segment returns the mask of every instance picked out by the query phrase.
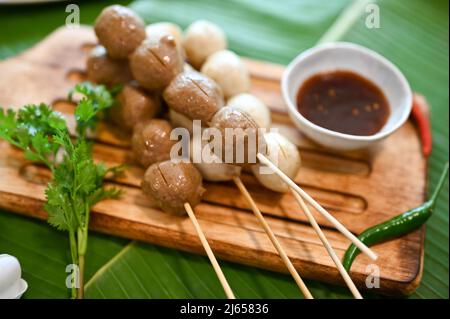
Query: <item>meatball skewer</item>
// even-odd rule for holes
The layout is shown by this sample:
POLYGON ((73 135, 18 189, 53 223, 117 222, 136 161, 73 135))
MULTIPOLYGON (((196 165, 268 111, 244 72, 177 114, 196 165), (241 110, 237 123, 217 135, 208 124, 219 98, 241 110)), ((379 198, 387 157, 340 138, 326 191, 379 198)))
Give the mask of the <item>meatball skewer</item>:
MULTIPOLYGON (((240 177, 241 170, 239 166, 223 163, 196 163, 197 167, 205 179, 212 182, 232 180, 236 185, 249 204, 254 214, 260 223, 299 287, 307 298, 313 298, 304 283, 271 229, 242 181, 240 177)), ((313 228, 316 232, 345 281, 355 298, 361 299, 362 297, 346 270, 343 268, 342 264, 316 221, 301 197, 297 193, 293 191, 294 196, 304 212, 313 228)), ((284 154, 285 159, 283 168, 290 173, 289 176, 295 176, 300 168, 300 157, 296 146, 291 143, 281 135, 277 133, 268 133, 271 137, 270 139, 266 138, 267 141, 274 141, 271 143, 278 143, 279 148, 283 148, 280 152, 284 154), (289 158, 294 162, 288 162, 289 158)), ((260 165, 255 165, 252 169, 259 181, 266 187, 273 190, 284 192, 288 191, 289 187, 277 175, 260 175, 256 174, 257 170, 260 165)))
MULTIPOLYGON (((226 128, 240 128, 244 130, 248 129, 259 139, 256 122, 245 112, 233 107, 223 107, 223 98, 222 91, 215 81, 204 75, 194 71, 179 73, 164 91, 163 96, 166 102, 171 109, 180 113, 191 120, 199 119, 204 123, 221 131, 224 138, 226 128)), ((272 243, 282 258, 292 276, 302 292, 308 298, 313 298, 297 271, 261 214, 259 210, 253 210, 254 214, 262 225, 272 243)), ((233 169, 227 164, 220 164, 214 163, 212 169, 222 173, 229 172, 230 180, 233 180, 241 191, 243 184, 239 177, 240 170, 233 169)), ((244 143, 244 159, 248 159, 248 153, 252 145, 249 145, 246 140, 247 136, 243 136, 243 140, 238 141, 244 143)), ((208 164, 202 165, 198 166, 203 173, 208 164)), ((265 147, 263 139, 260 146, 258 142, 257 149, 265 147)), ((239 156, 233 150, 233 162, 239 156)), ((223 160, 226 156, 225 152, 222 152, 221 156, 223 160)), ((223 179, 223 175, 215 180, 223 179)), ((243 163, 245 166, 250 163, 243 163)))
MULTIPOLYGON (((261 150, 262 146, 267 146, 264 138, 262 138, 262 143, 256 143, 253 146, 245 144, 246 152, 254 151, 260 163, 266 165, 295 191, 307 202, 312 206, 320 213, 331 223, 345 236, 357 246, 364 253, 373 260, 377 260, 377 255, 327 211, 302 189, 288 176, 277 167, 261 150), (247 149, 248 145, 255 149, 247 149)), ((239 108, 229 106, 220 109, 212 118, 210 125, 211 126, 218 128, 222 131, 222 136, 225 136, 225 128, 241 128, 245 129, 250 128, 258 132, 259 127, 249 114, 246 112, 239 110, 239 108)), ((233 152, 236 145, 233 138, 233 152)), ((232 158, 235 159, 234 153, 232 158)), ((258 136, 258 142, 260 139, 258 136)))
MULTIPOLYGON (((300 195, 292 188, 287 188, 290 189, 296 200, 302 209, 308 220, 326 249, 329 255, 335 264, 337 268, 344 280, 344 281, 356 299, 362 299, 362 297, 354 283, 348 273, 343 266, 341 261, 337 256, 314 217, 300 195)), ((270 226, 264 226, 265 222, 262 215, 253 199, 247 190, 242 182, 239 177, 235 177, 233 180, 247 200, 252 208, 253 211, 260 221, 265 228, 270 226)), ((280 255, 283 259, 289 257, 283 256, 284 252, 282 254, 280 251, 280 255)), ((269 231, 265 231, 269 234, 271 232, 269 227, 269 231)), ((274 236, 273 234, 268 236, 274 236)), ((276 238, 272 241, 276 241, 276 238)))
POLYGON ((191 220, 201 241, 204 248, 212 265, 228 299, 235 299, 234 294, 226 279, 220 266, 211 248, 210 247, 208 242, 195 216, 193 209, 189 203, 185 203, 185 209, 191 220))
POLYGON ((267 235, 288 269, 291 275, 302 292, 304 296, 308 299, 314 299, 314 298, 305 284, 298 272, 295 268, 284 249, 281 245, 267 222, 239 176, 235 176, 237 177, 233 177, 233 181, 237 187, 246 199, 250 206, 255 216, 263 228, 267 235))
MULTIPOLYGON (((201 171, 210 172, 207 167, 211 165, 216 172, 225 172, 229 171, 228 179, 233 181, 246 199, 256 217, 264 229, 266 233, 301 290, 307 298, 312 298, 300 277, 260 211, 255 202, 249 193, 239 176, 240 171, 236 172, 225 168, 233 165, 221 163, 223 164, 201 164, 201 171)), ((291 177, 295 177, 300 167, 300 156, 296 147, 281 135, 277 133, 270 133, 265 134, 269 150, 277 151, 277 155, 283 158, 277 160, 283 170, 291 177)), ((292 191, 294 196, 304 212, 313 228, 319 237, 353 295, 358 299, 362 299, 361 295, 326 238, 321 229, 301 197, 296 192, 292 191)), ((275 174, 258 174, 261 164, 252 166, 252 170, 259 181, 266 187, 272 190, 280 192, 285 192, 290 190, 289 186, 275 174)), ((272 151, 267 154, 273 156, 272 151)), ((210 179, 215 176, 209 176, 210 179)))
MULTIPOLYGON (((258 154, 258 159, 267 166, 288 185, 294 197, 302 209, 308 220, 320 239, 344 280, 346 284, 356 299, 362 299, 362 296, 346 270, 343 266, 341 261, 337 256, 317 222, 303 199, 309 198, 311 200, 307 202, 326 217, 320 209, 322 209, 326 214, 330 214, 325 210, 295 183, 282 171, 266 157, 262 154, 258 154), (312 204, 316 202, 316 205, 312 204)), ((350 237, 344 233, 349 231, 331 215, 329 215, 330 217, 329 221, 334 220, 334 224, 336 228, 348 238, 350 237)), ((370 258, 375 259, 378 257, 370 250, 365 254, 368 254, 370 258), (367 253, 373 254, 374 257, 371 256, 367 253)))
MULTIPOLYGON (((221 107, 222 96, 214 81, 205 76, 195 72, 185 72, 178 75, 164 92, 163 95, 169 107, 176 110, 192 120, 199 119, 211 126, 222 131, 222 136, 225 136, 224 131, 228 128, 240 128, 254 133, 257 138, 259 137, 257 132, 258 126, 254 120, 246 113, 234 107, 221 107)), ((309 299, 313 297, 277 239, 270 227, 259 210, 254 203, 247 191, 239 176, 241 169, 234 169, 235 166, 227 164, 222 160, 222 163, 202 164, 197 165, 203 174, 208 173, 210 179, 216 180, 233 180, 236 185, 246 198, 250 198, 249 202, 253 212, 263 228, 305 297, 309 299), (214 179, 211 175, 211 171, 216 171, 218 176, 214 179), (206 169, 210 165, 211 169, 206 169)), ((249 136, 244 136, 240 142, 244 142, 244 159, 248 159, 248 153, 251 146, 245 138, 249 136)), ((258 141, 257 149, 264 147, 264 141, 258 141)), ((239 156, 233 151, 233 161, 239 156)), ((221 157, 223 158, 227 156, 222 152, 221 157)), ((245 166, 250 163, 243 163, 245 166)))
MULTIPOLYGON (((313 216, 301 197, 281 179, 275 174, 260 174, 259 169, 263 165, 259 164, 252 167, 252 171, 261 184, 272 190, 283 193, 291 191, 299 205, 327 251, 354 297, 360 300, 362 297, 352 280, 339 259, 313 216)), ((300 154, 296 146, 282 135, 275 132, 265 133, 266 141, 269 147, 268 157, 272 158, 278 156, 274 160, 279 164, 278 168, 282 170, 289 178, 294 178, 297 174, 301 165, 300 154)), ((252 201, 251 197, 249 200, 252 201)))
MULTIPOLYGON (((279 177, 275 174, 260 174, 259 170, 262 166, 260 164, 252 166, 252 170, 255 176, 262 185, 274 191, 284 193, 290 190, 313 228, 330 256, 351 292, 356 299, 362 299, 362 297, 348 273, 343 266, 341 261, 337 256, 322 230, 302 198, 302 197, 291 188, 279 177)), ((277 156, 276 160, 279 168, 290 178, 294 178, 297 174, 301 165, 300 153, 297 147, 281 134, 276 132, 270 132, 265 134, 265 139, 268 146, 268 154, 269 158, 277 156), (272 154, 272 150, 277 154, 272 154)), ((268 120, 269 108, 255 97, 251 97, 249 94, 245 95, 240 94, 235 98, 234 103, 236 107, 246 110, 254 118, 265 119, 265 125, 259 125, 262 127, 270 127, 270 114, 268 120)), ((258 210, 256 204, 246 190, 244 184, 237 186, 243 189, 243 193, 248 193, 246 197, 249 203, 254 209, 258 210)), ((241 183, 238 179, 235 183, 241 183)))
POLYGON ((161 209, 167 212, 177 214, 186 212, 189 217, 213 267, 228 299, 235 299, 234 293, 231 289, 215 256, 194 213, 193 207, 201 201, 201 197, 205 190, 202 186, 202 180, 201 175, 192 163, 183 163, 185 162, 174 163, 169 160, 168 161, 160 162, 153 164, 147 169, 142 186, 144 193, 155 201, 161 209))
MULTIPOLYGON (((242 123, 239 123, 239 120, 233 119, 235 120, 231 121, 229 120, 233 118, 233 116, 229 114, 236 113, 236 110, 230 112, 230 107, 226 107, 220 109, 211 117, 210 113, 208 113, 208 118, 212 118, 211 119, 208 124, 212 126, 216 127, 220 129, 223 129, 227 127, 236 127, 236 124, 238 124, 237 127, 243 128, 242 123), (226 114, 222 116, 221 115, 222 113, 226 114), (228 114, 227 113, 228 110, 228 114)), ((194 112, 190 112, 189 108, 190 104, 189 102, 188 105, 184 110, 184 114, 192 119, 197 118, 201 115, 205 114, 204 111, 206 110, 201 110, 197 109, 195 113, 194 112), (199 111, 203 113, 204 114, 199 114, 199 111)), ((349 285, 350 289, 354 292, 355 297, 360 297, 359 292, 357 292, 356 288, 351 280, 347 280, 349 279, 349 277, 347 273, 343 273, 343 275, 349 285)), ((240 181, 239 177, 234 177, 233 179, 237 186, 241 188, 242 188, 243 185, 240 181)), ((291 262, 287 259, 285 259, 288 269, 292 269, 291 268, 289 264, 291 262)), ((250 206, 255 207, 257 206, 255 205, 251 205, 255 203, 254 202, 250 197, 250 206)), ((258 211, 254 210, 255 215, 260 219, 260 211, 258 215, 258 211)), ((274 240, 273 242, 274 246, 278 248, 281 248, 280 244, 279 246, 274 240)), ((303 286, 302 288, 302 284, 300 281, 296 280, 296 281, 299 285, 300 289, 304 288, 303 286)), ((286 253, 282 249, 279 252, 281 256, 286 253)), ((259 127, 250 123, 249 127, 250 126, 253 126, 255 128, 259 127)), ((245 115, 240 118, 245 120, 247 118, 245 115)), ((297 272, 296 272, 292 274, 296 279, 297 272)), ((258 157, 264 156, 260 153, 259 152, 258 157)), ((273 239, 272 238, 272 237, 268 231, 269 238, 273 239)), ((170 88, 169 86, 169 92, 167 93, 172 93, 170 88)), ((171 104, 169 100, 168 103, 170 108, 171 104)), ((331 254, 333 260, 335 260, 334 256, 332 255, 331 254)), ((337 220, 334 219, 336 222, 340 224, 337 220)), ((242 112, 243 115, 246 112, 242 112)), ((249 200, 249 198, 246 196, 248 200, 249 200)), ((309 294, 307 292, 305 295, 309 294)), ((347 237, 349 237, 347 233, 347 237)), ((328 244, 328 248, 330 247, 328 244)), ((373 254, 371 251, 369 252, 373 254)), ((338 269, 340 268, 338 265, 338 269)), ((165 93, 167 96, 166 92, 165 93)))
MULTIPOLYGON (((279 177, 275 174, 260 174, 261 164, 251 166, 253 173, 260 183, 264 186, 274 191, 284 193, 290 190, 303 211, 312 227, 318 236, 348 287, 356 299, 361 299, 362 297, 348 273, 343 266, 341 261, 337 256, 311 212, 300 195, 294 191, 279 177)), ((297 174, 301 165, 300 153, 296 145, 291 142, 281 134, 277 132, 269 132, 264 135, 268 148, 267 156, 271 159, 276 160, 278 166, 289 178, 294 178, 297 174)), ((255 97, 248 94, 240 94, 232 98, 229 103, 240 109, 247 111, 254 119, 261 119, 258 123, 260 127, 270 127, 270 113, 269 108, 255 97)), ((251 206, 257 208, 250 195, 246 197, 251 206)))
POLYGON ((170 151, 175 142, 170 139, 170 133, 172 128, 167 121, 159 119, 153 119, 137 124, 135 127, 132 139, 132 148, 135 159, 142 167, 147 167, 142 184, 142 189, 145 194, 164 211, 169 213, 180 214, 187 213, 191 221, 224 290, 226 295, 230 299, 236 299, 220 267, 196 217, 193 209, 200 201, 205 190, 202 185, 202 176, 192 163, 187 163, 183 162, 175 163, 170 161, 170 151))
MULTIPOLYGON (((282 259, 296 283, 306 298, 313 299, 313 297, 295 268, 286 253, 268 224, 240 178, 241 170, 240 166, 230 164, 213 162, 214 163, 195 163, 196 166, 202 174, 204 179, 212 182, 229 181, 233 181, 246 199, 250 206, 252 211, 268 236, 270 240, 282 259)), ((215 159, 218 157, 213 154, 209 154, 215 159)), ((204 147, 210 147, 207 143, 204 147)))
MULTIPOLYGON (((142 19, 126 7, 115 5, 104 9, 97 19, 95 25, 95 32, 101 45, 93 50, 88 61, 88 73, 91 80, 111 86, 128 83, 118 97, 120 108, 112 114, 112 119, 116 124, 129 131, 133 129, 132 147, 135 158, 143 166, 147 168, 142 185, 143 190, 162 210, 172 213, 187 213, 219 279, 228 298, 235 299, 234 295, 214 255, 196 218, 192 207, 199 203, 203 192, 201 173, 190 163, 174 163, 169 161, 171 148, 175 142, 170 140, 171 125, 165 120, 152 119, 160 109, 159 101, 148 96, 139 88, 144 88, 155 93, 163 90, 184 67, 184 51, 182 47, 181 34, 178 40, 175 33, 182 33, 167 24, 151 25, 146 30, 142 19), (129 84, 133 77, 139 82, 139 86, 129 84)), ((219 45, 215 50, 224 49, 225 39, 219 45)), ((191 33, 196 31, 194 27, 191 33)))
MULTIPOLYGON (((274 173, 278 175, 291 187, 330 222, 345 236, 363 252, 373 260, 377 260, 377 255, 327 211, 302 189, 297 185, 263 154, 259 151, 264 145, 264 137, 259 144, 258 126, 249 114, 233 106, 221 107, 219 101, 222 101, 221 90, 217 90, 213 80, 204 75, 195 74, 194 72, 184 72, 177 75, 170 84, 164 91, 163 96, 169 107, 191 119, 191 120, 200 119, 208 125, 219 129, 224 137, 226 128, 231 128, 252 129, 256 134, 258 142, 253 145, 254 149, 248 149, 249 144, 245 144, 245 135, 244 142, 246 155, 251 151, 255 153, 259 161, 269 167, 274 173)), ((233 141, 233 161, 236 159, 234 146, 239 145, 233 141)), ((222 152, 223 158, 227 156, 222 152)))

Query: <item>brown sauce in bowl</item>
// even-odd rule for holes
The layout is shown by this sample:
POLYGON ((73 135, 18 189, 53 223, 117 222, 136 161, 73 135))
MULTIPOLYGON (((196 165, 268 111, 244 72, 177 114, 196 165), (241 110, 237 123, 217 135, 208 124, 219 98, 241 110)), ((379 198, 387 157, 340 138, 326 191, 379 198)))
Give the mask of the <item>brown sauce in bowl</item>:
POLYGON ((390 108, 385 96, 379 87, 367 79, 351 71, 332 71, 334 72, 321 73, 313 76, 306 80, 299 89, 297 96, 297 106, 300 113, 308 120, 317 125, 337 132, 354 135, 365 136, 372 135, 380 131, 387 121, 390 114, 390 108))

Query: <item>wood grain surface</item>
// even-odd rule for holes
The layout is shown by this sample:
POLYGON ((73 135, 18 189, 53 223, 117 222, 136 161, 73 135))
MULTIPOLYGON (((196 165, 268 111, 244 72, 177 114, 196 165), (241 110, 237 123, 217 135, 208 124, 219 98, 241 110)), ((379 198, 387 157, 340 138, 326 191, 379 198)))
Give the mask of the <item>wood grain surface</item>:
MULTIPOLYGON (((295 181, 349 229, 356 234, 373 225, 418 205, 424 201, 426 185, 426 161, 421 155, 419 138, 413 124, 408 122, 384 142, 368 150, 343 153, 334 152, 320 147, 311 142, 295 129, 286 114, 279 84, 284 67, 260 61, 245 59, 252 77, 251 91, 271 107, 273 124, 300 148, 303 165, 295 181)), ((205 254, 188 217, 169 215, 158 210, 151 201, 142 194, 139 186, 144 171, 130 160, 129 138, 106 124, 101 124, 95 137, 94 155, 96 159, 110 165, 128 162, 129 168, 123 175, 107 181, 125 190, 121 199, 103 201, 94 207, 90 227, 96 231, 197 253, 205 254)), ((74 105, 66 100, 68 91, 79 81, 85 78, 84 72, 86 55, 96 39, 88 26, 74 29, 60 28, 34 47, 20 55, 0 63, 0 106, 17 108, 26 104, 43 102, 51 104, 65 115, 73 128, 74 105)), ((288 272, 279 256, 248 207, 247 203, 233 183, 204 183, 207 191, 203 202, 194 209, 214 253, 222 259, 281 272, 288 272)), ((298 270, 303 277, 332 283, 343 284, 338 272, 322 244, 291 194, 280 195, 263 188, 250 174, 244 173, 242 179, 298 270)), ((46 215, 43 206, 45 186, 50 173, 43 167, 26 161, 20 151, 0 140, 0 207, 24 215, 45 219, 46 215)), ((375 292, 387 294, 409 294, 418 286, 421 276, 423 260, 424 227, 402 238, 374 246, 379 258, 374 264, 379 267, 381 284, 375 292)), ((325 219, 313 211, 326 236, 341 258, 350 242, 334 229, 325 219)), ((372 263, 366 256, 360 255, 353 265, 351 275, 359 288, 366 289, 365 281, 372 268, 367 266, 372 263)))

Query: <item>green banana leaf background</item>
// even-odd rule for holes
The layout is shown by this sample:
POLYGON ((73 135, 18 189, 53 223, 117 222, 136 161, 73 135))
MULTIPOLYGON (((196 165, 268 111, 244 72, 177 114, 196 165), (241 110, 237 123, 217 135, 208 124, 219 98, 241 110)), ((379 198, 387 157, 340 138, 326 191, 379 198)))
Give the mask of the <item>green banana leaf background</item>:
MULTIPOLYGON (((381 0, 376 2, 380 9, 380 29, 366 28, 365 2, 345 0, 326 1, 306 0, 291 0, 269 1, 259 0, 197 1, 175 0, 135 1, 79 1, 82 23, 91 24, 104 6, 114 3, 128 5, 142 16, 147 23, 165 20, 175 22, 184 28, 195 19, 209 19, 220 25, 227 33, 230 48, 244 56, 286 64, 301 51, 321 41, 350 41, 364 45, 379 52, 395 63, 405 74, 414 90, 425 95, 431 105, 431 120, 433 131, 433 153, 429 160, 429 188, 434 188, 441 169, 449 157, 449 31, 448 0, 381 0)), ((86 266, 86 296, 90 298, 225 298, 224 293, 206 257, 108 236, 91 233, 86 266)), ((23 298, 67 298, 69 293, 65 286, 65 268, 70 259, 66 234, 56 231, 44 222, 18 216, 8 212, 0 211, 0 252, 17 256, 22 265, 24 278, 30 286, 23 298)), ((17 54, 36 43, 59 26, 64 25, 66 17, 65 3, 28 6, 0 6, 0 60, 17 54)), ((449 298, 449 201, 447 184, 439 200, 436 211, 428 222, 425 246, 425 264, 422 283, 410 298, 449 298)), ((289 276, 222 261, 223 270, 238 298, 301 298, 298 288, 289 276)), ((307 283, 316 298, 352 298, 346 288, 308 281, 307 283)), ((365 297, 380 297, 374 294, 365 294, 365 297)))

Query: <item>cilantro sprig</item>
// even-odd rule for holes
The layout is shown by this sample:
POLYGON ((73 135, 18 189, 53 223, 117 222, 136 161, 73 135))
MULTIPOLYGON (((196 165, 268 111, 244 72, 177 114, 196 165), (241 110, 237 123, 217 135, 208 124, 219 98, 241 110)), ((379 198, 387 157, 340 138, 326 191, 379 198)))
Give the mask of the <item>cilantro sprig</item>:
POLYGON ((76 86, 69 94, 70 100, 76 92, 81 97, 75 110, 76 128, 77 138, 72 140, 64 117, 45 104, 33 105, 27 105, 18 111, 0 109, 0 138, 23 150, 27 159, 45 164, 52 172, 52 177, 45 191, 46 199, 45 208, 49 216, 48 220, 49 224, 61 231, 68 231, 69 237, 72 263, 79 265, 79 289, 72 287, 72 298, 78 297, 82 299, 84 292, 84 267, 88 238, 88 227, 91 207, 103 199, 114 198, 120 195, 120 191, 116 188, 107 188, 102 184, 107 175, 116 173, 121 167, 106 168, 104 164, 94 162, 91 142, 87 139, 88 131, 95 129, 99 120, 103 118, 103 111, 114 105, 114 99, 111 92, 101 85, 96 86, 86 81, 76 86))
POLYGON ((10 109, 5 111, 0 108, 0 137, 15 146, 24 150, 26 159, 33 161, 39 161, 45 164, 52 170, 54 166, 54 161, 59 148, 58 144, 52 143, 51 137, 61 131, 67 130, 66 123, 64 119, 60 113, 52 111, 48 106, 44 104, 38 105, 26 105, 17 112, 10 109))
POLYGON ((89 82, 83 82, 75 86, 75 88, 69 92, 69 100, 73 100, 73 96, 77 93, 82 95, 82 98, 79 102, 75 112, 75 118, 77 122, 77 133, 81 138, 85 138, 88 131, 91 130, 95 130, 97 124, 99 120, 103 119, 104 113, 103 111, 112 106, 114 103, 113 95, 111 95, 121 87, 114 88, 111 92, 105 89, 105 87, 101 85, 95 85, 89 82))

